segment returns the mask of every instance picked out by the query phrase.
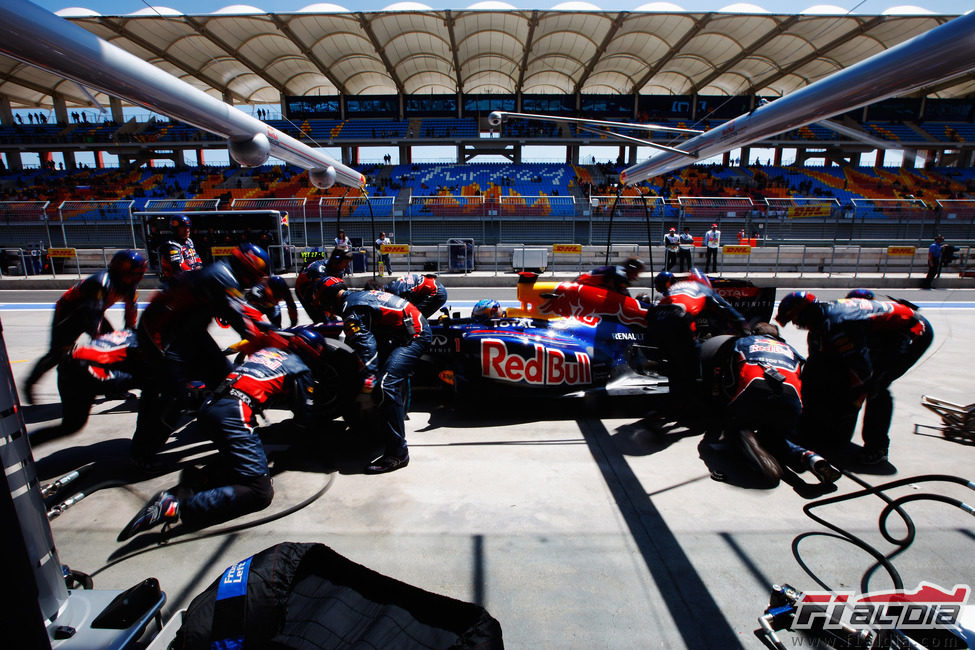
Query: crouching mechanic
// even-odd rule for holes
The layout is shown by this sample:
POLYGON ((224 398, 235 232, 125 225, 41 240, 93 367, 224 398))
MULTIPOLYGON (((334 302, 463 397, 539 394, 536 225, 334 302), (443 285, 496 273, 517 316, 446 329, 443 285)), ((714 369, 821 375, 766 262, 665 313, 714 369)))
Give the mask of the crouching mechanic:
POLYGON ((106 270, 94 274, 70 288, 56 302, 50 337, 50 349, 34 366, 24 383, 24 393, 27 403, 34 403, 33 387, 43 375, 67 357, 72 347, 81 335, 87 333, 92 339, 114 330, 104 313, 114 304, 120 301, 124 302, 124 328, 135 329, 137 315, 137 288, 147 268, 146 258, 140 252, 124 249, 113 256, 106 270))
POLYGON ((405 428, 406 384, 420 359, 432 342, 432 334, 428 323, 417 307, 403 298, 381 291, 348 291, 340 278, 327 277, 320 281, 315 293, 316 301, 325 309, 343 319, 346 343, 353 348, 366 370, 361 390, 377 401, 380 417, 380 434, 384 445, 383 452, 365 467, 365 472, 373 474, 389 472, 407 466, 409 459, 405 428))
POLYGON ((822 483, 833 483, 840 476, 839 472, 820 456, 803 448, 793 441, 798 432, 802 408, 800 373, 803 360, 798 352, 779 337, 778 327, 767 323, 759 323, 755 327, 752 335, 735 339, 730 355, 729 385, 725 387, 729 399, 725 412, 725 428, 733 436, 737 434, 744 450, 768 478, 778 481, 782 476, 782 463, 799 474, 809 468, 822 483))
POLYGON ((207 331, 214 317, 230 325, 249 345, 242 349, 245 353, 263 347, 286 347, 260 312, 244 303, 242 290, 261 282, 267 274, 269 260, 266 251, 252 244, 240 244, 226 262, 220 261, 201 269, 182 273, 171 286, 156 295, 143 313, 137 329, 140 349, 148 367, 140 403, 136 429, 132 439, 132 455, 137 464, 150 467, 155 455, 176 427, 182 409, 186 404, 187 388, 191 381, 201 381, 207 387, 216 386, 227 374, 231 365, 220 347, 207 331))
POLYGON ((601 287, 624 295, 629 296, 629 288, 638 278, 645 269, 645 265, 639 258, 627 258, 621 265, 610 265, 597 267, 576 277, 574 282, 581 285, 601 287))
POLYGON ((324 345, 324 337, 309 327, 292 329, 288 338, 288 349, 265 348, 250 355, 230 373, 200 410, 197 419, 198 427, 217 444, 221 466, 205 468, 204 473, 209 484, 200 489, 191 485, 179 486, 156 494, 117 536, 120 542, 159 524, 173 524, 180 521, 190 528, 198 528, 264 509, 271 503, 273 491, 266 454, 261 439, 255 430, 257 415, 269 408, 288 408, 294 413, 294 425, 305 430, 313 421, 315 381, 313 369, 317 367, 324 345))
POLYGON ((826 434, 833 445, 849 442, 853 435, 861 406, 866 402, 862 426, 863 449, 859 461, 865 464, 877 464, 887 461, 890 440, 889 431, 893 409, 893 401, 889 386, 919 360, 933 340, 933 331, 929 322, 910 305, 900 301, 880 301, 861 298, 846 298, 830 302, 818 302, 814 294, 797 290, 780 301, 776 319, 781 324, 793 322, 798 328, 808 330, 808 361, 803 371, 804 399, 802 434, 809 439, 820 439, 826 434))

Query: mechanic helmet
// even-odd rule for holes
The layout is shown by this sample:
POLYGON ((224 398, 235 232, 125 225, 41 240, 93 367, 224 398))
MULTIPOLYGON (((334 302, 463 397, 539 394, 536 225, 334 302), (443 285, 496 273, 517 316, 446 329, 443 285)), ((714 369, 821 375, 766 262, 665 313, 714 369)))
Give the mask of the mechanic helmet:
POLYGON ((481 299, 473 307, 471 317, 476 320, 488 320, 494 318, 498 318, 502 316, 501 307, 498 301, 490 299, 481 299))
POLYGON ((288 349, 293 352, 299 355, 306 364, 311 365, 318 361, 325 346, 324 337, 311 326, 301 326, 284 330, 294 334, 288 340, 288 349))
POLYGON ((698 268, 692 268, 689 273, 687 280, 697 282, 709 288, 713 287, 712 286, 711 282, 707 275, 698 268))
POLYGON ((346 285, 340 278, 332 276, 328 276, 316 282, 315 295, 316 301, 323 307, 331 311, 336 305, 337 298, 340 291, 346 291, 346 285))
POLYGON ((326 265, 326 261, 319 259, 309 264, 297 274, 295 285, 295 292, 302 301, 309 301, 312 297, 312 291, 316 282, 322 278, 327 277, 326 265))
POLYGON ((778 310, 775 319, 780 325, 785 325, 791 322, 795 322, 798 326, 800 323, 800 314, 816 303, 816 298, 814 294, 806 291, 794 291, 786 296, 780 301, 778 310))
POLYGON ((847 293, 846 298, 857 298, 869 300, 874 300, 875 296, 874 292, 868 289, 853 289, 847 293))
POLYGON ((175 215, 170 218, 170 227, 175 230, 177 228, 182 227, 191 228, 191 221, 189 217, 185 215, 179 214, 180 215, 175 215))
POLYGON ((643 261, 638 258, 632 257, 626 259, 623 263, 623 267, 628 279, 634 279, 646 269, 645 265, 643 261))
POLYGON ((663 293, 673 284, 675 277, 673 273, 669 271, 661 271, 654 279, 654 287, 658 292, 663 293))
POLYGON ((147 258, 139 252, 132 250, 123 250, 115 253, 109 264, 108 269, 109 278, 115 283, 125 286, 133 286, 139 284, 147 269, 147 258))
POLYGON ((242 287, 249 287, 256 284, 269 274, 270 262, 268 254, 259 246, 249 243, 242 243, 233 251, 229 261, 230 265, 242 287))

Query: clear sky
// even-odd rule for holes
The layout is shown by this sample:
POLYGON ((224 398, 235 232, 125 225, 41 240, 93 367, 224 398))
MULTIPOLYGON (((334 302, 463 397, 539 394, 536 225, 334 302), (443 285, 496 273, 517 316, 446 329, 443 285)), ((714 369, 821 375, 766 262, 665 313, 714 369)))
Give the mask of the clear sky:
MULTIPOLYGON (((37 4, 53 12, 68 7, 85 7, 106 15, 124 15, 144 9, 150 4, 169 7, 185 13, 201 14, 214 12, 226 6, 241 4, 254 6, 269 12, 287 13, 321 1, 358 11, 382 10, 398 0, 162 0, 152 2, 139 0, 33 0, 37 4)), ((893 7, 915 6, 936 14, 957 15, 972 9, 971 3, 959 0, 850 0, 752 0, 748 4, 756 5, 773 13, 790 14, 818 5, 832 5, 853 13, 877 15, 893 7)), ((667 2, 689 11, 717 11, 736 4, 736 0, 667 0, 667 2)), ((586 0, 591 4, 607 10, 634 10, 653 0, 586 0)), ((566 0, 501 0, 519 9, 549 9, 561 4, 566 0)), ((420 0, 421 4, 437 9, 462 9, 475 4, 479 0, 420 0)))

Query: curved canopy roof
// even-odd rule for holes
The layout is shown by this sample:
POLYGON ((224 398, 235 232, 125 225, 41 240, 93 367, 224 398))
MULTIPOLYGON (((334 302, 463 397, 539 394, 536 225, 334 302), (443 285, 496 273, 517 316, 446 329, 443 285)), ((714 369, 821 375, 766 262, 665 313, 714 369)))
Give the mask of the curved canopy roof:
MULTIPOLYGON (((60 12, 66 19, 213 95, 239 103, 279 103, 282 95, 497 93, 618 93, 782 96, 954 18, 917 11, 876 15, 850 15, 831 5, 817 5, 800 14, 776 15, 749 4, 732 4, 720 12, 686 12, 667 2, 648 3, 636 11, 603 11, 586 2, 566 2, 551 10, 524 10, 493 0, 462 10, 432 10, 417 2, 400 2, 380 12, 353 12, 335 4, 313 4, 293 13, 268 13, 248 4, 233 5, 213 14, 187 15, 167 8, 145 9, 127 16, 103 16, 80 7, 60 12)), ((76 107, 108 102, 108 97, 0 55, 0 92, 15 107, 51 107, 54 92, 76 107)), ((943 80, 915 94, 934 97, 961 97, 975 95, 975 72, 943 80)))

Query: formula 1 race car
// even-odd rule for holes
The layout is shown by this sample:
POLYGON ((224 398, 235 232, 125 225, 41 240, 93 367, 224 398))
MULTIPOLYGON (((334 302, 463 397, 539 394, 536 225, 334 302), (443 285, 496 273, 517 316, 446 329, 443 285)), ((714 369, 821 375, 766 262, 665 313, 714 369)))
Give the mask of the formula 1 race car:
MULTIPOLYGON (((652 395, 668 393, 668 382, 662 371, 665 362, 648 342, 646 327, 650 305, 625 295, 597 287, 579 285, 572 282, 539 282, 535 273, 521 273, 518 285, 519 307, 507 310, 505 316, 486 320, 447 318, 432 322, 433 344, 413 386, 447 386, 462 394, 473 390, 527 388, 539 396, 576 398, 596 394, 615 396, 652 395)), ((751 320, 767 320, 771 316, 775 289, 761 289, 745 281, 718 281, 715 288, 751 320)), ((706 333, 708 324, 700 324, 706 333)))

